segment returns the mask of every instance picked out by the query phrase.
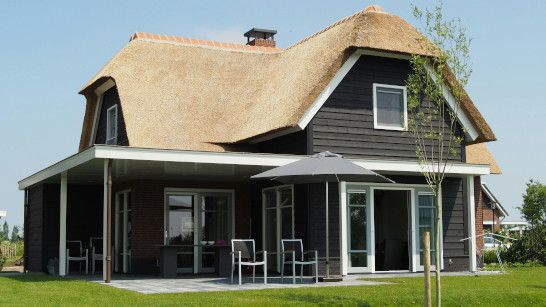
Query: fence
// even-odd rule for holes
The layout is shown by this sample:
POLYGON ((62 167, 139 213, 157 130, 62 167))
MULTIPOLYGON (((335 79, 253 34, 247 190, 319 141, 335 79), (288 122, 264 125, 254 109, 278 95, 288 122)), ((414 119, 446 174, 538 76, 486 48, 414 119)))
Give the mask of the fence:
POLYGON ((21 247, 20 249, 21 244, 13 243, 1 243, 0 246, 0 254, 5 257, 7 258, 11 258, 15 257, 19 255, 21 251, 21 247))

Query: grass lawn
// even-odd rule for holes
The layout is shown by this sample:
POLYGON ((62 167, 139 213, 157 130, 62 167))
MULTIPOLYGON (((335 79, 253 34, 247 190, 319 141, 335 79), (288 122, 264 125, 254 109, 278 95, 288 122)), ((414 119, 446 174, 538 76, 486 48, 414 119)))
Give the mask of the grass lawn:
MULTIPOLYGON (((270 305, 309 305, 313 304, 330 305, 395 305, 402 306, 423 304, 422 293, 422 278, 409 278, 387 279, 394 284, 375 286, 333 287, 244 291, 173 294, 162 294, 146 295, 89 282, 35 275, 31 276, 0 277, 0 305, 176 305, 180 304, 203 305, 247 305, 251 304, 270 305)), ((473 305, 496 306, 502 305, 513 306, 527 306, 531 305, 546 306, 546 267, 512 269, 505 275, 448 277, 443 277, 443 289, 444 305, 449 306, 473 305)))

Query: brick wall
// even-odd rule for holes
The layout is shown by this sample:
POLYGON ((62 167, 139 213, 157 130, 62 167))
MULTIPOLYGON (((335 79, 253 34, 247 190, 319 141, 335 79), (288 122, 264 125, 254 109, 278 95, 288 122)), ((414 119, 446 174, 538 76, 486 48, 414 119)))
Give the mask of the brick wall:
POLYGON ((160 245, 164 245, 164 188, 199 188, 222 189, 235 189, 235 237, 245 238, 249 237, 250 227, 248 224, 250 217, 250 185, 245 183, 240 183, 226 182, 222 183, 214 182, 203 182, 157 181, 147 180, 145 181, 136 181, 124 184, 119 186, 119 190, 124 189, 131 189, 131 195, 132 206, 131 217, 132 225, 131 248, 131 273, 140 274, 157 274, 159 270, 157 263, 159 256, 160 245))

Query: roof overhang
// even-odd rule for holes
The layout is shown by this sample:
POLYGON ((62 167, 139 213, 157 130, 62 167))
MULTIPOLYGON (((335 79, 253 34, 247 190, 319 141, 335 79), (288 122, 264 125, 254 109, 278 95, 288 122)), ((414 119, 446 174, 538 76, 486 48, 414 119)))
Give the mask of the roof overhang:
MULTIPOLYGON (((102 145, 95 145, 85 150, 58 162, 19 181, 18 185, 21 190, 39 183, 52 177, 76 168, 81 168, 92 163, 100 165, 97 161, 108 159, 128 161, 141 161, 149 163, 160 162, 163 169, 171 167, 176 168, 177 163, 181 164, 222 166, 239 167, 244 168, 246 172, 253 171, 259 172, 270 168, 284 165, 308 157, 303 155, 293 155, 235 152, 209 152, 165 149, 157 149, 130 147, 102 145)), ((385 174, 408 174, 419 175, 424 167, 415 161, 382 160, 362 159, 348 159, 365 168, 385 174)), ((452 163, 446 168, 446 173, 451 176, 478 175, 485 175, 490 173, 489 165, 460 163, 452 163)), ((96 170, 94 170, 95 174, 102 174, 96 170)))
POLYGON ((482 190, 495 204, 496 208, 498 208, 502 215, 506 217, 507 215, 508 217, 508 213, 488 187, 485 182, 481 184, 482 190))

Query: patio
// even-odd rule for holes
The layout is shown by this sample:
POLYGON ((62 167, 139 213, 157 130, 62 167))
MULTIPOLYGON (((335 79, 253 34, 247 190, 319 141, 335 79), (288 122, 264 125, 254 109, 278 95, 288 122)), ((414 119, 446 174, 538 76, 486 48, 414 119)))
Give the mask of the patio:
POLYGON ((256 290, 298 288, 310 288, 340 286, 367 286, 388 284, 384 282, 368 281, 359 280, 358 278, 363 276, 346 277, 342 282, 320 283, 314 283, 310 277, 304 277, 302 284, 298 278, 296 284, 293 284, 291 278, 285 277, 284 283, 281 283, 281 276, 276 276, 268 277, 268 284, 264 285, 262 276, 256 276, 256 282, 252 283, 252 277, 243 277, 243 283, 240 287, 234 278, 234 284, 231 284, 229 278, 222 278, 214 276, 185 277, 173 278, 163 278, 148 276, 131 276, 115 275, 112 281, 108 284, 101 280, 101 276, 82 276, 72 277, 98 283, 120 289, 133 291, 144 294, 175 293, 222 291, 256 290))

